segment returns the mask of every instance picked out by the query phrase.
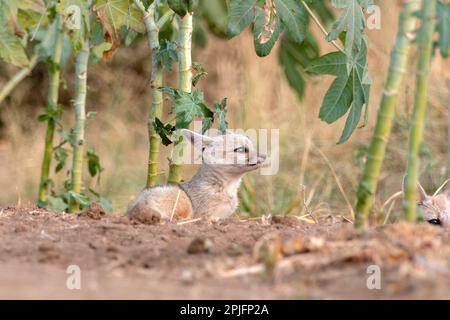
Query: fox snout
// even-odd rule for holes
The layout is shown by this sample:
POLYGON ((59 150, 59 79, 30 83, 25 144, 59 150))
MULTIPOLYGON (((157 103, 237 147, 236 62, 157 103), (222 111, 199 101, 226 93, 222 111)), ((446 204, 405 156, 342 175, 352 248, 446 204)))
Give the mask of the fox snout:
POLYGON ((267 155, 265 154, 256 154, 255 156, 250 158, 249 160, 249 164, 252 165, 261 165, 266 161, 267 157, 267 155))

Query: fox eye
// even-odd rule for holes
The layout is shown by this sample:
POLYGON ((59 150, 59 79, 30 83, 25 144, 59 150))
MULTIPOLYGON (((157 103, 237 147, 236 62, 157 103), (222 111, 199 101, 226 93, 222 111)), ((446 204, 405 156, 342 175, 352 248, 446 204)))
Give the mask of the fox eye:
POLYGON ((441 225, 440 219, 432 219, 427 221, 430 222, 428 223, 435 225, 441 225))
POLYGON ((249 151, 248 147, 240 146, 242 147, 239 147, 235 149, 234 148, 234 152, 243 152, 248 153, 249 151))

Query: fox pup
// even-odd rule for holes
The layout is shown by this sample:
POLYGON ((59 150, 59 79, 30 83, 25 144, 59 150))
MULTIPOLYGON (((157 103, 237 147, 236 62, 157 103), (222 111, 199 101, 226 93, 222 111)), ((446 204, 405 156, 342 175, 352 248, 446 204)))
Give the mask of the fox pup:
POLYGON ((140 193, 137 197, 129 206, 127 214, 131 217, 143 216, 147 218, 155 216, 164 220, 181 219, 196 217, 208 217, 220 219, 231 217, 238 205, 238 199, 237 192, 244 174, 260 168, 266 160, 266 155, 259 154, 249 138, 243 135, 232 133, 228 131, 223 135, 212 137, 205 136, 183 128, 180 133, 202 154, 202 163, 197 173, 190 181, 177 185, 158 186, 146 189, 140 193))
POLYGON ((421 185, 419 183, 418 188, 419 197, 418 204, 419 208, 421 208, 424 214, 424 220, 430 223, 435 225, 439 225, 446 228, 450 228, 450 195, 448 189, 446 192, 431 196, 427 194, 421 185))

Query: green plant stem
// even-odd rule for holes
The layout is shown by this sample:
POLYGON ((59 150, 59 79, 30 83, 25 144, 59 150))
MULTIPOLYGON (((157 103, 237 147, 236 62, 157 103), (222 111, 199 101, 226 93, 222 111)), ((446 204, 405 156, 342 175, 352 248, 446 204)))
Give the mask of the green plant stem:
POLYGON ((405 184, 405 192, 403 204, 407 221, 412 223, 416 221, 417 217, 416 213, 417 203, 417 190, 420 160, 419 158, 420 148, 422 143, 425 119, 425 115, 427 107, 427 97, 429 82, 430 65, 432 57, 433 41, 433 37, 436 21, 435 17, 437 4, 436 0, 422 0, 422 27, 419 34, 419 54, 417 70, 417 79, 415 101, 409 137, 409 144, 407 168, 407 174, 405 184))
POLYGON ((391 57, 390 67, 387 80, 385 85, 384 92, 377 118, 373 136, 369 148, 367 160, 362 178, 357 191, 356 218, 355 225, 358 229, 364 227, 367 223, 368 218, 373 205, 377 185, 385 155, 387 143, 389 139, 396 107, 398 100, 398 94, 406 74, 408 66, 409 54, 413 38, 417 20, 415 14, 420 8, 420 0, 404 0, 403 6, 399 21, 398 31, 395 45, 391 57))
MULTIPOLYGON (((193 21, 193 13, 188 13, 183 17, 178 17, 179 30, 178 47, 179 79, 179 90, 190 93, 192 89, 192 65, 191 48, 193 21)), ((172 184, 178 184, 181 180, 181 161, 183 157, 183 143, 182 141, 174 146, 172 156, 169 172, 168 182, 172 184)), ((178 135, 176 132, 175 137, 175 141, 178 141, 178 135)))
MULTIPOLYGON (((301 2, 305 8, 308 13, 319 28, 323 34, 327 37, 329 33, 321 23, 317 16, 314 13, 306 2, 302 0, 301 2)), ((340 52, 345 53, 345 50, 334 40, 331 41, 331 42, 340 52)))
POLYGON ((140 0, 134 0, 135 4, 142 12, 147 31, 148 42, 151 53, 152 68, 151 75, 151 86, 150 88, 151 104, 149 112, 148 124, 149 146, 149 150, 146 187, 151 187, 157 185, 158 173, 158 163, 160 147, 160 139, 154 128, 153 124, 156 117, 161 118, 163 109, 163 96, 161 90, 157 89, 163 85, 163 72, 161 62, 157 59, 157 55, 160 49, 159 36, 159 28, 156 22, 156 11, 157 1, 153 2, 146 11, 145 8, 140 0))
MULTIPOLYGON (((87 77, 89 54, 89 41, 85 40, 83 47, 76 57, 75 72, 75 97, 74 106, 76 119, 74 131, 73 161, 72 166, 72 189, 76 194, 81 194, 82 188, 82 173, 85 139, 85 131, 86 113, 85 109, 87 90, 87 77)), ((75 212, 79 210, 79 203, 71 199, 70 211, 75 212)))
MULTIPOLYGON (((51 117, 47 123, 47 129, 45 139, 45 143, 44 152, 41 169, 41 176, 39 189, 38 204, 39 207, 45 207, 47 204, 50 180, 50 176, 49 176, 53 150, 53 142, 55 126, 55 120, 51 117)), ((55 43, 52 61, 53 65, 49 67, 49 81, 48 102, 47 110, 49 109, 56 114, 58 107, 58 99, 60 79, 60 66, 62 51, 63 33, 59 30, 55 43)), ((60 30, 61 26, 61 20, 59 16, 57 16, 57 22, 60 30)))
POLYGON ((3 101, 13 90, 23 79, 29 75, 36 65, 38 60, 38 54, 35 53, 31 58, 28 66, 24 68, 19 71, 4 85, 0 91, 0 105, 3 101))
MULTIPOLYGON (((448 108, 447 106, 448 112, 448 129, 447 138, 448 142, 447 157, 447 177, 449 177, 450 179, 450 99, 449 97, 448 108)), ((446 82, 448 83, 447 87, 450 87, 450 80, 446 82)))

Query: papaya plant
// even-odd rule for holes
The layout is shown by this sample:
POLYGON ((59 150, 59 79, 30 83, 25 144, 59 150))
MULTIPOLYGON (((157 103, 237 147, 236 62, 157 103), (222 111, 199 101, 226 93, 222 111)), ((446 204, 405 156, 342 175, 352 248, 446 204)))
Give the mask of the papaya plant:
POLYGON ((417 79, 415 101, 410 130, 407 167, 404 191, 405 192, 403 204, 405 212, 406 218, 409 222, 415 222, 417 218, 416 210, 417 206, 417 191, 419 168, 419 153, 423 138, 423 134, 427 107, 427 96, 429 85, 430 66, 432 61, 433 39, 436 23, 436 16, 437 0, 430 0, 428 1, 422 1, 422 8, 420 16, 422 23, 421 28, 418 33, 417 41, 419 46, 419 53, 417 71, 417 79))
POLYGON ((377 186, 391 130, 399 93, 409 64, 409 53, 416 39, 418 18, 422 18, 422 27, 419 31, 417 41, 420 47, 420 53, 418 67, 420 71, 417 80, 416 95, 411 127, 409 144, 408 165, 405 189, 405 198, 404 206, 407 219, 412 222, 416 220, 416 210, 414 200, 416 196, 416 188, 418 180, 418 150, 422 140, 424 120, 424 114, 426 107, 427 75, 431 58, 431 48, 436 31, 439 35, 434 47, 439 49, 443 57, 448 57, 448 47, 450 42, 448 29, 449 21, 450 5, 444 1, 439 1, 435 4, 426 1, 415 0, 404 2, 400 18, 396 42, 392 52, 390 67, 372 139, 369 147, 367 160, 357 193, 356 218, 356 226, 360 228, 367 224, 373 205, 377 186))
POLYGON ((175 44, 168 40, 163 41, 160 45, 160 36, 159 31, 169 19, 173 16, 173 12, 168 7, 164 8, 165 13, 160 17, 157 16, 161 5, 160 1, 155 1, 146 9, 142 1, 138 0, 134 0, 134 2, 141 12, 146 27, 148 42, 151 54, 151 65, 152 63, 150 87, 151 105, 149 109, 148 129, 149 141, 149 156, 146 187, 151 187, 157 184, 158 178, 158 161, 160 145, 159 137, 154 125, 156 118, 160 119, 163 111, 163 96, 162 92, 159 88, 163 86, 163 64, 168 70, 172 70, 172 62, 178 59, 176 52, 175 44))

